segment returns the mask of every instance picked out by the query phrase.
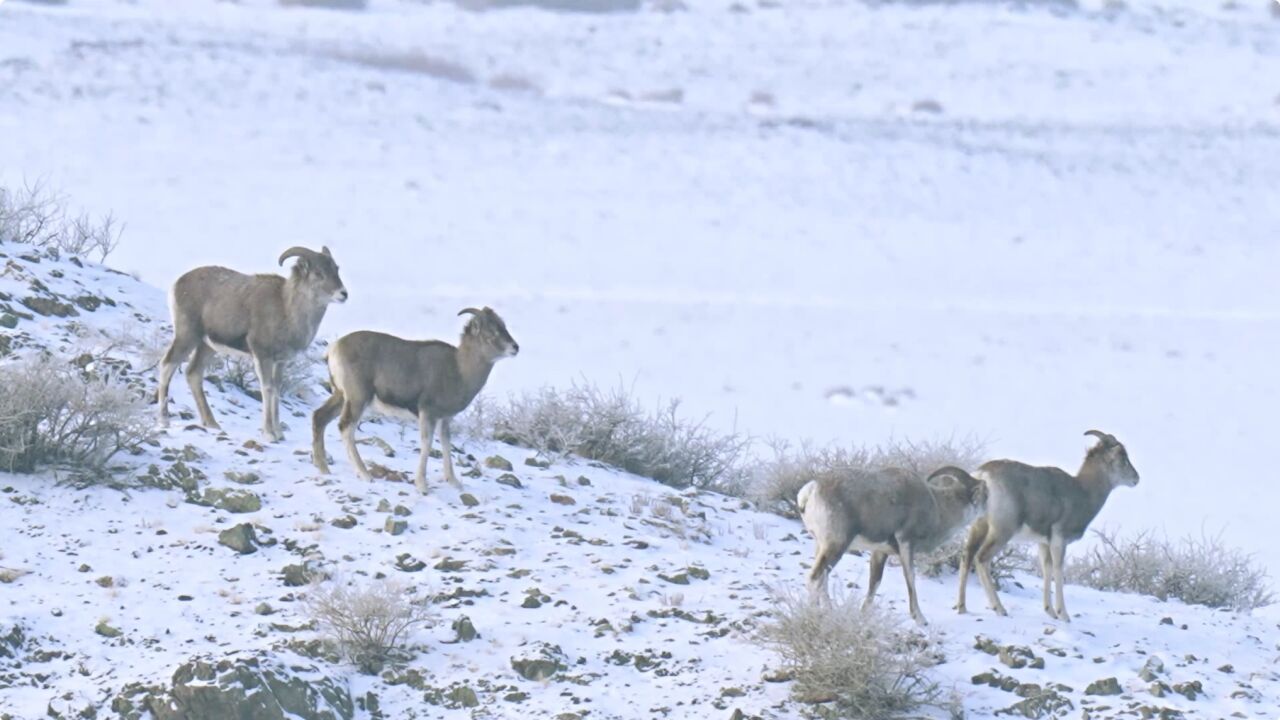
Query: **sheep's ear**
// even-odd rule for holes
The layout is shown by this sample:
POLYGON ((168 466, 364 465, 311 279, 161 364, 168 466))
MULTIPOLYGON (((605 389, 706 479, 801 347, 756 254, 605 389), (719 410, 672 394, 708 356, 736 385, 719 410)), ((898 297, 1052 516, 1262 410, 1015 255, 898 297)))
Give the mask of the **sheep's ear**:
POLYGON ((332 255, 329 248, 326 246, 322 246, 322 254, 328 257, 332 258, 332 255))

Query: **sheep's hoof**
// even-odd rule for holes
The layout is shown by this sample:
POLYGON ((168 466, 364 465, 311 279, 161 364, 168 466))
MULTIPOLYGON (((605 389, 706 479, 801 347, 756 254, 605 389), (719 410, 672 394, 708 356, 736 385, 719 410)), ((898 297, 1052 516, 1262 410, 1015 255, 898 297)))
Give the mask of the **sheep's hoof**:
POLYGON ((962 615, 967 614, 967 606, 963 603, 957 603, 952 607, 957 613, 962 615))
POLYGON ((1062 622, 1067 623, 1071 623, 1071 617, 1064 609, 1057 612, 1057 619, 1062 622))
POLYGON ((415 480, 415 486, 418 491, 423 495, 428 495, 429 493, 427 484, 423 481, 419 481, 415 480))
POLYGON ((1006 609, 1002 607, 997 607, 992 610, 999 616, 1004 617, 1008 616, 1006 609))
POLYGON ((445 477, 446 481, 455 488, 461 489, 463 487, 460 481, 455 477, 445 477))
POLYGON ((317 461, 312 463, 315 466, 319 473, 326 475, 330 474, 331 471, 329 466, 323 461, 317 461))

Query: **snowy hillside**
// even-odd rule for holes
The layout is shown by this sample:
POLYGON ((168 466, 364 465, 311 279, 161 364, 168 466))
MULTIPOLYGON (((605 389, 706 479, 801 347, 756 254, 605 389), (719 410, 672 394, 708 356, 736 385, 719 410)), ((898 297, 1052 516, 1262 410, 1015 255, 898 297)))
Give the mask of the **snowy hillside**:
POLYGON ((1147 483, 1112 500, 1100 523, 1180 534, 1204 527, 1256 552, 1280 575, 1280 551, 1268 540, 1271 503, 1239 503, 1263 491, 1279 387, 1273 365, 1280 310, 1273 287, 1280 178, 1280 32, 1269 0, 1159 0, 989 3, 731 2, 642 3, 639 12, 466 11, 467 3, 373 0, 363 13, 289 7, 267 0, 76 0, 54 5, 13 1, 0 4, 0 182, 45 179, 97 213, 115 212, 128 226, 115 262, 159 287, 201 262, 268 271, 280 249, 299 242, 333 247, 353 298, 327 318, 322 336, 371 327, 410 336, 451 335, 456 306, 493 304, 521 339, 525 352, 494 379, 494 393, 586 380, 632 385, 643 398, 681 397, 689 411, 760 436, 867 444, 894 437, 979 436, 998 455, 1054 464, 1074 462, 1083 429, 1099 426, 1124 440, 1147 483))
MULTIPOLYGON (((579 461, 533 466, 527 450, 463 438, 455 452, 466 485, 461 493, 444 485, 434 464, 429 497, 418 496, 407 478, 415 463, 414 433, 390 422, 365 422, 363 434, 382 439, 364 451, 384 469, 374 484, 359 482, 341 457, 331 477, 318 476, 308 461, 307 403, 294 398, 286 403, 287 441, 266 447, 257 442, 258 404, 238 390, 208 383, 212 405, 227 432, 218 435, 178 422, 141 455, 120 457, 115 487, 74 482, 56 473, 0 476, 0 536, 9 582, 0 586, 0 718, 141 716, 147 702, 204 685, 225 686, 229 678, 264 677, 275 698, 309 686, 312 717, 791 718, 799 714, 774 655, 752 639, 773 608, 773 591, 799 588, 812 548, 799 523, 752 510, 738 499, 697 491, 676 492, 654 482, 579 461), (361 675, 323 649, 303 599, 312 578, 362 581, 389 575, 437 605, 438 623, 410 638, 416 656, 375 676, 361 675)), ((1263 717, 1280 702, 1275 624, 1268 620, 1068 587, 1076 622, 1065 626, 1042 617, 1034 576, 1005 591, 1011 617, 952 614, 954 577, 920 581, 922 603, 942 660, 933 672, 972 718, 1019 704, 1034 718, 1070 707, 1094 717, 1263 717)), ((17 327, 0 331, 20 357, 46 348, 64 359, 128 360, 152 388, 147 356, 164 324, 162 292, 100 267, 44 257, 13 244, 1 246, 0 298, 17 327)), ((857 588, 865 578, 864 560, 851 556, 835 571, 839 584, 857 588)), ((891 574, 881 598, 905 618, 903 584, 891 574)), ((175 387, 176 412, 194 418, 187 389, 175 387)))

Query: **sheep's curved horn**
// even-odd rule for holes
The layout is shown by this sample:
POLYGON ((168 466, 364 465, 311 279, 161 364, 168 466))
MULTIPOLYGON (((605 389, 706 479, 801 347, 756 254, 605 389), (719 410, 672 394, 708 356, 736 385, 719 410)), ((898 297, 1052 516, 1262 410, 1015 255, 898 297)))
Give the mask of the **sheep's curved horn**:
POLYGON ((298 246, 294 246, 285 251, 279 258, 279 265, 283 266, 284 262, 291 257, 304 257, 314 254, 314 251, 304 247, 298 246))
POLYGON ((459 311, 458 315, 461 316, 465 314, 477 315, 477 316, 482 314, 482 312, 472 307, 469 307, 459 311))
POLYGON ((1118 442, 1112 435, 1098 430, 1089 430, 1084 433, 1085 436, 1096 436, 1102 443, 1114 444, 1118 442))

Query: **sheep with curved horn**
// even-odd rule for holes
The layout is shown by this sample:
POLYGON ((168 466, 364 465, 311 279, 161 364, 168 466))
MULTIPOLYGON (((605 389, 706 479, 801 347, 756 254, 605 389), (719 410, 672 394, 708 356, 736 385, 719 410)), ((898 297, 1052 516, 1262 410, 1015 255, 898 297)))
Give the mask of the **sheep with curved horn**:
POLYGON ((160 363, 158 390, 159 424, 168 426, 168 388, 174 372, 183 361, 187 362, 186 376, 204 427, 216 430, 220 428, 209 407, 203 388, 203 369, 217 350, 252 357, 262 392, 264 438, 271 442, 283 438, 279 415, 279 387, 281 364, 311 345, 330 302, 345 302, 349 296, 328 247, 319 252, 295 245, 279 257, 281 267, 288 259, 297 258, 288 279, 270 274, 248 275, 220 266, 201 266, 179 277, 169 295, 175 335, 160 363))
POLYGON ((1038 542, 1043 579, 1043 601, 1046 614, 1063 621, 1071 620, 1064 602, 1064 562, 1066 546, 1082 537, 1114 488, 1122 486, 1131 487, 1138 485, 1139 476, 1130 461, 1126 448, 1113 435, 1097 430, 1088 430, 1085 435, 1097 438, 1098 442, 1088 450, 1080 470, 1074 476, 1056 467, 1036 467, 1009 460, 997 460, 983 464, 973 475, 986 484, 988 492, 987 511, 970 528, 962 556, 956 610, 966 612, 966 585, 969 572, 974 563, 991 607, 999 615, 1008 615, 997 593, 990 569, 991 559, 1017 535, 1038 542), (1055 602, 1050 604, 1051 587, 1056 586, 1055 602))
POLYGON ((829 573, 852 545, 871 549, 870 574, 864 608, 872 602, 882 578, 885 564, 891 554, 900 559, 907 587, 911 617, 921 624, 926 624, 917 600, 913 562, 915 554, 932 550, 950 538, 981 511, 984 494, 981 484, 963 471, 948 467, 937 470, 925 479, 900 468, 887 468, 875 471, 851 470, 830 474, 811 481, 800 490, 797 499, 804 525, 815 538, 816 553, 808 583, 811 597, 817 601, 826 600, 829 573))
POLYGON ((378 332, 361 331, 342 336, 328 351, 328 359, 334 394, 313 414, 313 463, 322 473, 329 473, 323 437, 326 426, 340 413, 339 426, 351 462, 362 479, 373 479, 356 449, 355 432, 359 420, 370 405, 387 414, 410 418, 418 422, 422 444, 415 482, 418 491, 427 494, 426 468, 434 436, 439 428, 446 482, 460 486, 453 470, 449 420, 466 408, 483 387, 496 361, 519 354, 519 346, 508 331, 502 318, 488 306, 482 309, 464 308, 458 315, 471 315, 457 347, 438 340, 413 341, 378 332))

